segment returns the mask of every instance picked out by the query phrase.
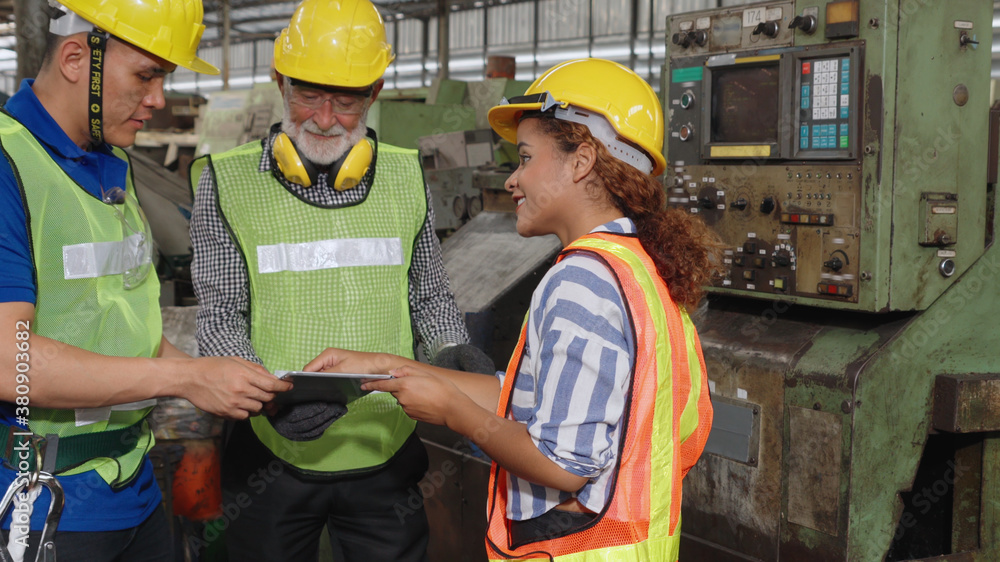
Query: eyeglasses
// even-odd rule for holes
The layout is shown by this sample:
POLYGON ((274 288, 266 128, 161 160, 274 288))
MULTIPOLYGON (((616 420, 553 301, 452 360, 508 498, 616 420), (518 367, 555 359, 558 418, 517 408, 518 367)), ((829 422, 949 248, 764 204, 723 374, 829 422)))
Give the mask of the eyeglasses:
POLYGON ((138 202, 131 193, 119 187, 102 190, 102 200, 111 207, 122 225, 123 240, 120 246, 120 261, 122 269, 123 286, 127 290, 133 289, 141 285, 149 275, 152 267, 153 240, 149 224, 138 202))
POLYGON ((359 115, 363 113, 366 107, 370 94, 358 94, 346 92, 328 92, 320 89, 297 85, 289 85, 289 102, 315 111, 320 109, 325 103, 330 101, 333 112, 344 115, 359 115))

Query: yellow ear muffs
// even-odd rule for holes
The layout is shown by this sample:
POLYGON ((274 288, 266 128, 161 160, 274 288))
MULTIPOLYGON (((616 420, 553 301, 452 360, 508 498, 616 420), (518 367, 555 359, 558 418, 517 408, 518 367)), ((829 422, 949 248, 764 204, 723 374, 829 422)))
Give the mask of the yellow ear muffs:
MULTIPOLYGON (((310 188, 318 182, 319 169, 307 159, 302 158, 294 144, 285 132, 281 132, 275 139, 272 149, 277 166, 282 175, 291 182, 310 188)), ((332 165, 329 172, 329 177, 334 178, 332 184, 335 189, 342 191, 356 187, 361 181, 370 167, 373 157, 373 150, 370 143, 366 138, 359 142, 343 157, 332 165)))
POLYGON ((278 169, 285 178, 292 182, 309 188, 318 181, 318 169, 307 159, 302 158, 294 144, 287 134, 283 132, 276 137, 272 147, 273 153, 278 169))
POLYGON ((336 190, 341 191, 353 188, 359 184, 369 169, 373 158, 373 150, 371 144, 366 138, 354 145, 345 157, 333 165, 329 176, 335 177, 333 185, 336 190))

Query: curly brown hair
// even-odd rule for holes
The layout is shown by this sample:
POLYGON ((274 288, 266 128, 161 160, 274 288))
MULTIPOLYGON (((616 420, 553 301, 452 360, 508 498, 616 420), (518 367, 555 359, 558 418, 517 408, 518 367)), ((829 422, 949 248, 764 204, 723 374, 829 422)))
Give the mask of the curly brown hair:
POLYGON ((524 118, 538 118, 540 130, 554 139, 560 151, 567 154, 574 152, 582 143, 589 143, 596 148, 597 156, 593 171, 596 178, 594 188, 603 192, 613 206, 636 224, 639 241, 654 262, 658 273, 665 283, 673 300, 693 312, 704 295, 704 287, 723 274, 722 261, 723 244, 719 238, 700 218, 677 208, 667 208, 663 186, 657 179, 612 156, 603 143, 594 138, 589 129, 584 125, 557 119, 549 114, 530 114, 524 118))

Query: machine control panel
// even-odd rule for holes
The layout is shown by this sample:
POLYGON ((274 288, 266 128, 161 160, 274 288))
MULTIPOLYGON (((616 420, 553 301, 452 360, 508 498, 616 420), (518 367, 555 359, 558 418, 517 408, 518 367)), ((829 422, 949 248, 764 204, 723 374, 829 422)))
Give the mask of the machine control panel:
POLYGON ((840 300, 855 302, 858 296, 860 227, 858 222, 861 181, 857 165, 794 165, 755 168, 752 172, 741 165, 681 165, 675 162, 669 173, 680 181, 668 189, 668 204, 698 215, 721 236, 728 246, 723 260, 728 274, 718 283, 722 289, 840 300))
POLYGON ((725 276, 714 290, 769 298, 796 297, 821 302, 857 303, 863 292, 859 283, 864 271, 861 261, 862 147, 861 139, 864 43, 856 40, 796 46, 795 38, 817 32, 817 12, 808 10, 797 13, 792 2, 774 2, 675 16, 668 22, 672 33, 663 78, 668 168, 664 179, 670 205, 700 216, 726 242, 725 276))
MULTIPOLYGON (((997 125, 978 114, 990 97, 983 58, 969 39, 975 26, 970 18, 943 18, 921 12, 921 32, 910 22, 888 46, 879 18, 861 14, 873 8, 855 0, 834 0, 817 7, 775 0, 669 16, 667 56, 661 75, 661 97, 666 119, 664 184, 671 205, 701 216, 731 250, 726 258, 727 274, 712 291, 769 300, 785 298, 808 305, 870 312, 922 310, 933 304, 994 241, 995 198, 989 186, 996 169, 996 140, 982 142, 997 125)), ((970 0, 961 9, 973 12, 983 8, 970 0)))
POLYGON ((741 158, 781 160, 819 160, 854 159, 857 155, 859 66, 862 48, 838 46, 823 48, 793 48, 773 50, 766 54, 754 53, 694 56, 670 60, 667 106, 669 117, 668 142, 678 141, 685 144, 669 146, 670 158, 684 162, 741 158))
MULTIPOLYGON (((797 19, 794 2, 783 1, 749 7, 728 9, 712 15, 682 15, 672 19, 669 24, 668 41, 679 51, 693 55, 702 54, 712 51, 733 51, 743 49, 758 49, 791 45, 796 29, 803 25, 808 26, 808 21, 802 22, 801 17, 794 28, 791 24, 797 19)), ((815 15, 812 23, 815 27, 815 15)))

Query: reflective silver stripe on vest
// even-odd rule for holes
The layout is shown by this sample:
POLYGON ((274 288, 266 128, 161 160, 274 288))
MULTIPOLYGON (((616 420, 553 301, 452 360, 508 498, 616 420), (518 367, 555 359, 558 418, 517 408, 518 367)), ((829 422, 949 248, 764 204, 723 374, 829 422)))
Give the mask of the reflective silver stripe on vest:
POLYGON ((257 247, 258 267, 260 274, 288 271, 310 271, 346 267, 403 265, 404 258, 401 240, 397 238, 361 238, 357 239, 337 239, 295 244, 278 244, 257 247))
MULTIPOLYGON (((63 251, 64 278, 67 280, 93 278, 120 274, 139 265, 137 256, 142 253, 139 248, 143 235, 137 234, 129 237, 122 241, 88 243, 64 246, 63 251)), ((151 252, 145 252, 145 263, 151 263, 151 252)))
POLYGON ((158 401, 154 398, 140 401, 106 407, 90 408, 81 408, 75 409, 75 425, 78 427, 95 423, 102 421, 108 421, 112 411, 126 411, 139 410, 156 406, 158 401))

